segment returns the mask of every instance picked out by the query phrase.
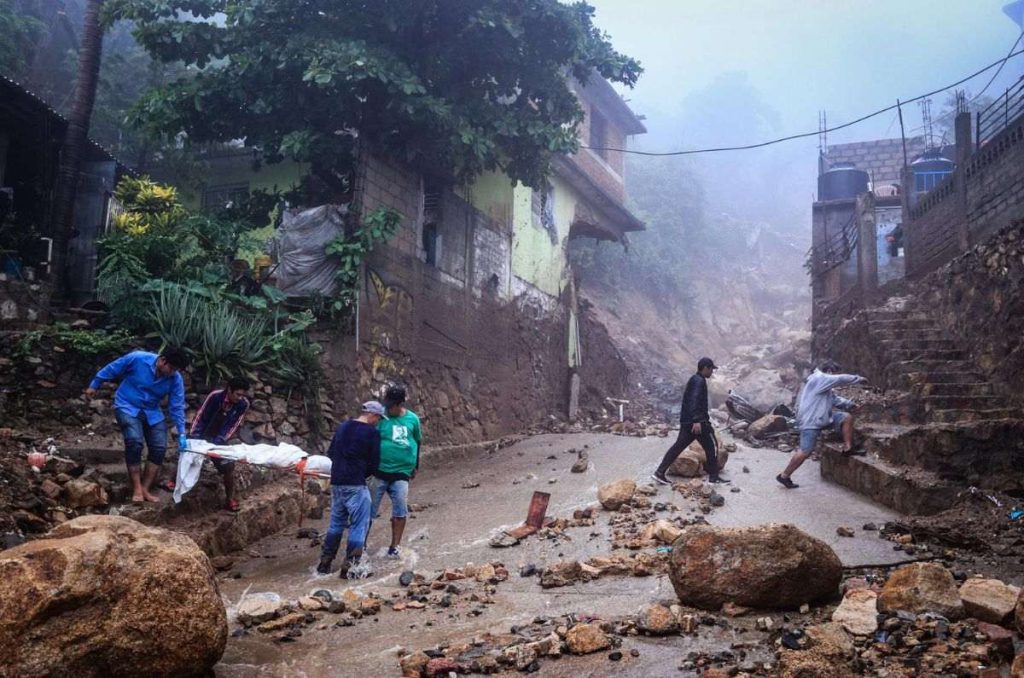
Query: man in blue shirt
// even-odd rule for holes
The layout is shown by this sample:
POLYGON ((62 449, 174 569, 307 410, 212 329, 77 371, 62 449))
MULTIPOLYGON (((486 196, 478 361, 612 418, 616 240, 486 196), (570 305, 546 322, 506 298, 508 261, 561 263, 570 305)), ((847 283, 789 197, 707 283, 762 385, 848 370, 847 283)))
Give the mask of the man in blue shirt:
POLYGON ((115 417, 124 437, 126 464, 133 488, 132 501, 160 501, 149 490, 163 462, 167 445, 167 431, 161 404, 164 397, 168 397, 168 409, 179 436, 179 444, 182 449, 186 448, 184 382, 179 371, 188 367, 188 356, 181 348, 170 347, 158 354, 142 351, 128 353, 102 368, 96 375, 85 392, 87 398, 93 398, 104 382, 120 382, 114 398, 115 417), (148 450, 147 465, 143 474, 141 467, 144 442, 148 450))
POLYGON ((340 572, 342 578, 362 578, 370 575, 368 564, 361 561, 370 524, 371 500, 366 478, 377 470, 380 460, 381 437, 376 426, 385 414, 384 406, 375 400, 364 403, 359 417, 345 421, 337 427, 327 454, 331 460, 331 480, 332 500, 329 526, 323 542, 321 556, 317 569, 319 574, 327 574, 337 553, 345 528, 348 527, 345 561, 340 572))

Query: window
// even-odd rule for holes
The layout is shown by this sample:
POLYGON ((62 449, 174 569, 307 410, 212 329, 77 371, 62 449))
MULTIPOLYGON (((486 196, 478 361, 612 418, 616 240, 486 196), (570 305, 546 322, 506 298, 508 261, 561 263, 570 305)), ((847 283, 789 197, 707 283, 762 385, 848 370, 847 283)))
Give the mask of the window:
POLYGON ((920 193, 931 191, 937 185, 943 181, 952 172, 944 171, 933 171, 929 172, 914 172, 915 186, 915 191, 920 193))
POLYGON ((589 145, 593 151, 601 157, 607 159, 609 151, 605 150, 608 146, 608 124, 606 119, 596 108, 592 108, 590 114, 590 138, 589 145))
POLYGON ((553 185, 546 182, 543 190, 535 188, 532 192, 532 222, 535 227, 542 228, 548 232, 553 243, 557 243, 557 230, 554 213, 555 201, 555 195, 553 185))
POLYGON ((237 205, 247 199, 249 194, 249 182, 241 182, 241 183, 217 185, 204 188, 202 199, 202 207, 205 209, 219 209, 237 205))
POLYGON ((436 223, 431 222, 424 225, 422 231, 422 245, 425 255, 425 263, 430 266, 437 267, 441 256, 442 237, 436 223))
POLYGON ((423 192, 421 242, 424 260, 427 265, 438 268, 441 258, 442 237, 440 226, 443 222, 443 185, 431 178, 424 178, 422 185, 423 192))

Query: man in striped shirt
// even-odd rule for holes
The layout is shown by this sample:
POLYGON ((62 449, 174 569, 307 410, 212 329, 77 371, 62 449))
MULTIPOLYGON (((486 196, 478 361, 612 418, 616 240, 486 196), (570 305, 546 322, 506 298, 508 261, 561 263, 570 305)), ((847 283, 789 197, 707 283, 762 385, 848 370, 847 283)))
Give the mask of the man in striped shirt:
MULTIPOLYGON (((187 437, 202 439, 217 445, 224 445, 235 435, 250 406, 250 402, 247 396, 250 384, 244 377, 233 377, 227 381, 226 388, 212 392, 206 397, 193 422, 187 437)), ((226 495, 225 509, 232 511, 239 511, 239 504, 234 495, 234 472, 235 462, 223 459, 210 458, 215 467, 222 476, 226 495)))

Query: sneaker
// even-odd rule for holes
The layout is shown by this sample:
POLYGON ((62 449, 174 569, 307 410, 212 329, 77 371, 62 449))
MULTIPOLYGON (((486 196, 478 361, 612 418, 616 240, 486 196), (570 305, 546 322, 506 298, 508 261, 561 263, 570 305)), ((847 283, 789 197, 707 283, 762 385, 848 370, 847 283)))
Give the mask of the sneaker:
POLYGON ((776 480, 781 484, 788 489, 794 489, 799 487, 799 485, 795 483, 789 478, 786 478, 780 474, 776 476, 776 480))
POLYGON ((333 558, 328 558, 324 557, 320 559, 320 560, 316 570, 318 574, 330 574, 333 558))
POLYGON ((670 485, 671 483, 663 473, 654 472, 650 477, 658 483, 664 485, 670 485))
POLYGON ((400 547, 389 547, 387 552, 386 557, 392 559, 401 559, 400 547))
POLYGON ((724 478, 720 477, 709 478, 707 482, 715 484, 727 484, 731 482, 729 479, 724 478))

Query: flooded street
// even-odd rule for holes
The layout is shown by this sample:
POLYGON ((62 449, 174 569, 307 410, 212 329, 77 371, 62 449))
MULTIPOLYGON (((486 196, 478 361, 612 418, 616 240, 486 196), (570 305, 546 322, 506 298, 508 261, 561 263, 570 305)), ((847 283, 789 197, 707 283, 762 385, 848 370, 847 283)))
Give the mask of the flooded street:
MULTIPOLYGON (((361 618, 348 628, 333 625, 341 616, 325 615, 289 644, 256 632, 231 639, 216 673, 220 676, 276 676, 399 675, 398 650, 430 648, 441 642, 466 642, 484 632, 506 632, 537 617, 570 614, 607 618, 635 613, 643 604, 676 602, 668 576, 635 577, 616 576, 556 589, 543 590, 535 577, 519 577, 521 566, 610 554, 608 512, 598 512, 595 526, 566 529, 571 541, 527 537, 519 546, 502 549, 489 547, 489 539, 502 529, 522 524, 533 491, 550 492, 549 517, 570 517, 573 511, 595 502, 598 485, 624 477, 645 483, 670 441, 659 437, 640 438, 599 434, 537 435, 510 447, 469 460, 449 459, 432 465, 429 455, 411 488, 410 502, 424 508, 411 515, 400 562, 382 558, 387 536, 386 518, 371 530, 369 547, 376 574, 354 586, 360 593, 377 593, 385 602, 404 591, 397 578, 404 569, 426 574, 428 581, 444 569, 499 560, 508 568, 511 578, 497 586, 493 605, 474 606, 458 602, 447 608, 391 610, 385 603, 379 615, 361 618), (592 464, 584 474, 569 473, 577 450, 586 447, 592 464)), ((787 521, 830 544, 847 565, 899 562, 889 542, 863 532, 853 539, 836 537, 836 527, 889 520, 893 514, 819 478, 816 466, 807 466, 797 491, 787 491, 775 484, 774 475, 787 456, 773 450, 739 447, 725 470, 739 493, 722 490, 727 504, 707 516, 712 525, 737 526, 787 521)), ((704 627, 697 635, 666 638, 629 637, 623 644, 624 660, 613 664, 601 653, 585 657, 568 657, 541 665, 542 675, 679 675, 678 662, 691 651, 717 651, 761 637, 752 617, 736 619, 730 628, 704 627)), ((253 556, 235 565, 242 578, 220 581, 234 631, 234 608, 243 596, 270 591, 292 601, 321 588, 337 593, 349 587, 335 575, 319 576, 313 570, 320 551, 291 531, 248 548, 253 556)), ((673 502, 685 517, 699 514, 695 502, 665 486, 652 501, 673 502)), ((325 520, 306 524, 325 531, 325 520)))

